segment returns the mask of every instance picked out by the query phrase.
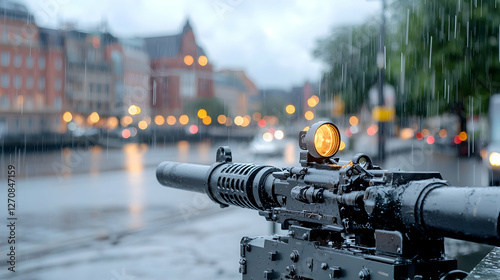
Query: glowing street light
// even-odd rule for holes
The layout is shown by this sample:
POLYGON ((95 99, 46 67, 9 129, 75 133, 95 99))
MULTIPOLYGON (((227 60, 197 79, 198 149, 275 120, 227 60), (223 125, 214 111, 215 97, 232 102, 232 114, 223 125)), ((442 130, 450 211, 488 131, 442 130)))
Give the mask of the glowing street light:
POLYGON ((198 60, 199 65, 204 66, 206 66, 208 62, 208 61, 207 57, 202 55, 202 56, 199 57, 198 60))
POLYGON ((184 63, 189 66, 193 64, 194 60, 192 56, 190 55, 186 55, 184 58, 184 63))

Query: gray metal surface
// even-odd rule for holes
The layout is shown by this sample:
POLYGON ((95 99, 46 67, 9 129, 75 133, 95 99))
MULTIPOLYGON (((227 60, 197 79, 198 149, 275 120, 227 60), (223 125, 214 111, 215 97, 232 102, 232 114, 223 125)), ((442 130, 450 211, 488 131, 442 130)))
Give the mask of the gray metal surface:
POLYGON ((497 248, 493 248, 491 252, 474 268, 466 279, 466 280, 485 279, 497 280, 500 279, 500 247, 495 247, 497 248))

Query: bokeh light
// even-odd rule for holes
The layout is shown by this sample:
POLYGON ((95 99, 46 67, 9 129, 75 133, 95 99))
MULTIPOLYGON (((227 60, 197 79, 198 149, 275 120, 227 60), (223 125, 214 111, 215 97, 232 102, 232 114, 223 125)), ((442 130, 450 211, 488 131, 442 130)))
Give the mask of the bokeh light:
POLYGON ((189 117, 186 115, 182 115, 179 117, 179 121, 182 125, 186 125, 189 121, 189 117))
POLYGON ((143 120, 138 123, 138 127, 142 130, 145 130, 148 126, 147 122, 144 120, 143 120))
POLYGON ((258 122, 262 117, 260 113, 258 112, 254 112, 256 113, 253 113, 252 117, 254 121, 258 122))
POLYGON ((290 104, 288 105, 287 105, 285 109, 286 113, 291 115, 291 114, 295 113, 295 109, 296 110, 294 105, 290 104))
POLYGON ((202 124, 209 125, 210 125, 212 121, 210 116, 205 116, 207 117, 203 118, 202 122, 204 123, 202 124))
POLYGON ((446 138, 447 136, 447 130, 443 128, 443 129, 440 130, 439 135, 441 138, 446 138))
POLYGON ((311 111, 307 111, 307 113, 306 111, 304 115, 306 119, 306 120, 310 120, 314 119, 314 113, 311 111))
POLYGON ((160 126, 164 124, 165 122, 165 120, 163 116, 159 115, 157 115, 154 120, 156 124, 160 126))
POLYGON ((172 125, 174 125, 176 122, 176 117, 171 115, 172 116, 168 116, 167 119, 167 124, 172 125))
POLYGON ((354 126, 358 125, 359 121, 357 117, 355 116, 351 116, 349 119, 349 121, 350 125, 354 126))
POLYGON ((71 113, 69 112, 65 112, 63 115, 63 120, 66 122, 70 122, 73 118, 71 113))
POLYGON ((193 124, 193 126, 192 124, 189 128, 190 133, 192 134, 196 134, 198 131, 198 126, 193 124))
POLYGON ((184 58, 184 63, 189 66, 193 64, 194 60, 192 56, 190 55, 186 55, 184 58))
POLYGON ((121 126, 125 127, 129 125, 133 122, 133 118, 130 116, 125 116, 121 118, 120 122, 121 126))
POLYGON ((208 61, 207 57, 202 55, 202 56, 199 57, 198 60, 199 65, 204 66, 206 66, 208 62, 208 61))
POLYGON ((207 111, 204 109, 199 109, 197 113, 197 115, 200 119, 204 119, 207 115, 207 111))
POLYGON ((459 138, 462 142, 467 140, 467 136, 468 137, 466 132, 465 131, 461 131, 463 132, 460 132, 458 136, 459 136, 459 138))
POLYGON ((243 121, 243 117, 239 116, 236 116, 234 119, 234 123, 239 126, 241 126, 242 125, 244 120, 243 121))
POLYGON ((122 137, 126 139, 130 137, 131 135, 130 130, 128 129, 124 129, 122 132, 122 137))
POLYGON ((266 126, 267 122, 266 123, 265 119, 260 119, 258 122, 258 126, 262 128, 264 128, 266 126))
POLYGON ((88 117, 87 121, 91 124, 96 123, 98 122, 100 118, 97 112, 92 112, 94 113, 91 113, 88 117))
POLYGON ((107 125, 108 129, 114 129, 118 126, 119 122, 117 118, 115 117, 109 117, 107 120, 107 125))
POLYGON ((284 137, 284 132, 281 130, 276 130, 274 133, 274 138, 278 140, 282 140, 284 137))
POLYGON ((225 115, 219 115, 217 119, 217 121, 221 124, 225 124, 227 119, 225 115))
POLYGON ((267 142, 271 142, 273 139, 273 134, 269 132, 265 132, 263 135, 263 140, 267 142))

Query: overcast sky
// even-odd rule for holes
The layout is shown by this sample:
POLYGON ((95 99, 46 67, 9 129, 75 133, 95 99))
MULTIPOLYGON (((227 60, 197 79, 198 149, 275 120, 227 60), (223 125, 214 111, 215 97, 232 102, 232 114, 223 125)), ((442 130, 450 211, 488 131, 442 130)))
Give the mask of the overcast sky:
POLYGON ((216 70, 227 68, 245 70, 248 76, 261 88, 279 87, 284 88, 301 84, 306 80, 317 81, 324 66, 321 62, 314 59, 312 53, 317 39, 326 36, 332 27, 352 23, 359 23, 380 13, 380 1, 348 0, 294 0, 191 0, 187 1, 161 0, 24 0, 40 26, 56 28, 59 23, 70 21, 74 22, 83 29, 95 26, 103 20, 107 21, 110 32, 117 36, 127 37, 157 35, 169 35, 179 33, 189 15, 198 44, 203 48, 216 70))

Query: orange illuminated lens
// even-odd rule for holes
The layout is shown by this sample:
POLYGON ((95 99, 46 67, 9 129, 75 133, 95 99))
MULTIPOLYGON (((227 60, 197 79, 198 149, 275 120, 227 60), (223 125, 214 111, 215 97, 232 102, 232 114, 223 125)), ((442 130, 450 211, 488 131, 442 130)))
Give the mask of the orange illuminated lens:
POLYGON ((318 127, 315 133, 314 138, 314 146, 318 154, 324 157, 329 157, 335 154, 339 150, 340 144, 340 136, 338 130, 332 125, 327 123, 318 127))

